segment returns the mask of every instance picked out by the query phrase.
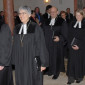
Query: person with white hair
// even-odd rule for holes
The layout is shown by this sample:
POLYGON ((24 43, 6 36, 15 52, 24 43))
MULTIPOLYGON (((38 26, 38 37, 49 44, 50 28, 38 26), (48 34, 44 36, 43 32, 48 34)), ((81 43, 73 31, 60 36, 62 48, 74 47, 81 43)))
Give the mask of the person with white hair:
POLYGON ((47 66, 48 68, 48 53, 46 48, 45 41, 44 37, 43 32, 39 25, 35 23, 30 20, 31 13, 31 9, 27 6, 23 6, 19 8, 19 17, 22 23, 16 26, 14 30, 14 35, 13 42, 14 40, 13 46, 13 50, 12 57, 13 63, 15 66, 15 73, 16 85, 43 85, 43 77, 42 73, 46 68, 47 66))

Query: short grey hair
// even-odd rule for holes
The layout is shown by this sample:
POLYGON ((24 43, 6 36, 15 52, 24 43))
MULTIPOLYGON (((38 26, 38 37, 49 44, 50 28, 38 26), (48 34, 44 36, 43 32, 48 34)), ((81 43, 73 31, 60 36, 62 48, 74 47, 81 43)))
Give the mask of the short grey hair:
POLYGON ((19 12, 20 10, 24 10, 28 12, 28 15, 29 13, 31 16, 31 11, 30 7, 26 6, 22 6, 19 8, 19 12))

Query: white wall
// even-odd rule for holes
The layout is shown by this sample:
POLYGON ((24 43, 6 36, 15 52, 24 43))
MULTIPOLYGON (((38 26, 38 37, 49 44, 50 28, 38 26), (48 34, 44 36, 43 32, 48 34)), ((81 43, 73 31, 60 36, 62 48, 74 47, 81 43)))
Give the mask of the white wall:
POLYGON ((0 11, 4 10, 3 9, 3 0, 0 0, 0 11))
MULTIPOLYGON (((45 8, 47 4, 46 5, 43 1, 45 0, 14 0, 14 7, 15 5, 14 9, 17 11, 19 7, 23 5, 27 5, 32 9, 33 9, 37 6, 40 7, 41 13, 44 13, 45 12, 45 8)), ((60 1, 58 0, 50 0, 50 3, 48 4, 50 4, 57 7, 59 10, 59 11, 63 10, 67 10, 65 9, 69 7, 70 9, 71 7, 71 11, 73 14, 74 10, 74 0, 62 0, 62 4, 58 2, 60 1)), ((0 0, 0 10, 3 10, 3 0, 0 0)))

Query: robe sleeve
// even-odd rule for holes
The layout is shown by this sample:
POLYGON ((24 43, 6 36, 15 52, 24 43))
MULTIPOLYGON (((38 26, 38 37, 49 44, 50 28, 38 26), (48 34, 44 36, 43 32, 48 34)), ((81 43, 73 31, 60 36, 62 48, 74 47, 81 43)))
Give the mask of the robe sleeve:
POLYGON ((39 56, 41 61, 41 66, 46 67, 48 67, 49 63, 49 56, 46 46, 44 36, 42 29, 38 26, 36 26, 35 30, 35 34, 36 48, 36 52, 35 52, 37 57, 38 56, 39 56))
POLYGON ((77 44, 80 49, 83 49, 85 46, 85 37, 84 39, 85 33, 85 28, 81 28, 83 29, 79 31, 77 36, 75 37, 78 39, 79 39, 77 44))
POLYGON ((2 25, 0 32, 0 66, 9 66, 11 62, 11 56, 12 44, 12 40, 10 28, 9 29, 8 25, 4 24, 5 25, 2 25))

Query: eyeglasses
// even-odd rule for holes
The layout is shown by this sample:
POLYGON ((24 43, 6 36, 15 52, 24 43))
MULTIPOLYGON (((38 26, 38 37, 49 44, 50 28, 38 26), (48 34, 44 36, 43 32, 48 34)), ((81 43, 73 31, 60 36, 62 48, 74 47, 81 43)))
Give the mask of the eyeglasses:
POLYGON ((49 12, 52 13, 58 13, 56 12, 52 11, 54 12, 49 12))
POLYGON ((18 13, 18 15, 24 15, 28 13, 23 12, 21 13, 18 13))

